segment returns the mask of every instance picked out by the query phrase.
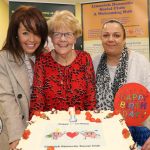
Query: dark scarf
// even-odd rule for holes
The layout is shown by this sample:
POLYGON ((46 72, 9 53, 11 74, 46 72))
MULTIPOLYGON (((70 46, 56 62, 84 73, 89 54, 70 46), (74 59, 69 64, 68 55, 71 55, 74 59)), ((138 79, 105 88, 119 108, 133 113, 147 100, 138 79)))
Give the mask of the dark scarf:
POLYGON ((97 96, 96 94, 97 102, 97 108, 101 110, 113 110, 114 108, 113 104, 114 102, 114 98, 116 93, 121 86, 127 82, 127 78, 128 60, 128 51, 126 47, 125 47, 122 52, 115 74, 114 81, 112 84, 111 81, 109 71, 106 63, 107 57, 107 56, 104 52, 103 55, 101 57, 100 62, 97 68, 96 77, 96 82, 97 96))

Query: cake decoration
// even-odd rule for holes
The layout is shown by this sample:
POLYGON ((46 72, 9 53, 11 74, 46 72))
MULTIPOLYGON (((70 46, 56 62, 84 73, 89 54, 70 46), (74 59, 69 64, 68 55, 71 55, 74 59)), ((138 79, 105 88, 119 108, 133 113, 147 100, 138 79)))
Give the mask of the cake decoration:
POLYGON ((72 139, 79 135, 80 133, 82 135, 84 139, 89 138, 96 138, 100 135, 95 132, 98 130, 93 130, 95 131, 85 131, 77 132, 79 131, 70 132, 72 131, 66 132, 62 132, 58 131, 50 133, 51 134, 46 135, 47 138, 51 138, 55 140, 57 140, 63 136, 65 135, 72 139))
POLYGON ((40 114, 45 114, 49 119, 42 118, 38 115, 33 116, 30 122, 35 122, 28 125, 27 129, 25 130, 26 136, 20 140, 19 145, 16 147, 20 150, 30 150, 30 148, 37 150, 92 150, 90 149, 99 150, 109 150, 114 149, 129 150, 133 150, 133 148, 136 148, 135 144, 126 125, 124 120, 120 114, 116 114, 110 111, 102 111, 98 112, 92 111, 80 111, 78 115, 76 113, 73 108, 71 113, 66 111, 57 111, 57 113, 52 113, 51 111, 45 112, 40 112, 40 114), (75 116, 77 120, 76 122, 69 122, 70 116, 75 116), (105 117, 110 116, 112 117, 105 117))
POLYGON ((100 118, 94 118, 91 113, 87 111, 85 114, 86 118, 86 120, 90 120, 88 121, 93 122, 100 123, 101 122, 100 118))
POLYGON ((79 110, 75 110, 75 114, 78 115, 82 112, 79 110))
POLYGON ((53 132, 47 135, 48 138, 52 138, 56 140, 64 135, 66 133, 63 133, 59 131, 54 131, 56 132, 53 132))
POLYGON ((75 111, 75 107, 71 107, 68 109, 70 116, 70 117, 69 121, 72 122, 77 122, 77 120, 75 111))
POLYGON ((40 111, 35 111, 34 114, 35 116, 39 116, 39 117, 44 119, 49 120, 49 118, 50 117, 46 116, 46 114, 40 111))
POLYGON ((55 146, 49 146, 48 145, 47 150, 55 150, 54 147, 55 146))
POLYGON ((30 130, 25 130, 22 136, 24 140, 25 138, 25 140, 28 139, 31 133, 30 130))
POLYGON ((126 138, 124 139, 129 138, 130 134, 129 130, 125 128, 122 130, 123 137, 126 138))

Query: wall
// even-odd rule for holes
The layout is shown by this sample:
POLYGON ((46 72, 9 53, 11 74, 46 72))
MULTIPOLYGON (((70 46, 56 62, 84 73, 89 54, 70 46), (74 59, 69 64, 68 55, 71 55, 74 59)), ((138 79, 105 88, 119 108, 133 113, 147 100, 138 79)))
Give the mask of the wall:
POLYGON ((0 0, 0 49, 1 49, 6 37, 7 30, 8 26, 9 18, 8 4, 3 0, 0 0))
POLYGON ((81 23, 81 4, 80 3, 76 3, 75 6, 76 13, 75 11, 76 16, 80 23, 81 23))
MULTIPOLYGON (((7 30, 9 21, 9 10, 8 1, 6 0, 0 0, 0 49, 1 49, 6 37, 7 30)), ((61 3, 75 4, 75 6, 76 12, 75 12, 77 17, 81 24, 81 7, 80 3, 75 3, 77 4, 73 3, 76 1, 72 0, 55 0, 55 2, 51 0, 49 0, 49 2, 58 3, 58 2, 61 3)), ((36 0, 38 3, 38 1, 41 2, 41 0, 36 0)), ((28 1, 30 0, 25 0, 28 1)))
MULTIPOLYGON (((9 11, 8 0, 0 0, 0 49, 1 49, 6 37, 7 30, 9 21, 9 11)), ((52 3, 60 3, 75 4, 76 11, 76 15, 78 19, 80 22, 81 24, 81 3, 89 2, 93 2, 93 0, 44 0, 43 1, 52 3)), ((42 2, 42 1, 40 0, 20 0, 18 1, 29 2, 34 1, 38 2, 42 2)), ((104 0, 94 0, 94 2, 99 1, 106 1, 104 0)), ((12 0, 14 1, 16 0, 12 0)))

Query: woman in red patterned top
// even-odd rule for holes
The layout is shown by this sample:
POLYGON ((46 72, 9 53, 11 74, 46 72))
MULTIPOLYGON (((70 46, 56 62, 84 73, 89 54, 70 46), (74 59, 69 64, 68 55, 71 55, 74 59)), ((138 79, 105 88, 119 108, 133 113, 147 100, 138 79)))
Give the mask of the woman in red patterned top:
POLYGON ((35 111, 48 111, 54 108, 58 110, 68 110, 69 107, 75 106, 75 109, 84 110, 94 110, 96 103, 95 92, 95 76, 92 61, 90 55, 84 51, 80 51, 72 49, 73 45, 75 44, 76 40, 81 34, 81 27, 78 21, 72 13, 68 11, 64 10, 65 11, 58 11, 52 16, 48 22, 49 30, 49 35, 51 38, 54 48, 51 52, 43 54, 36 60, 35 69, 34 81, 33 86, 33 91, 31 96, 30 115, 31 117, 35 111))

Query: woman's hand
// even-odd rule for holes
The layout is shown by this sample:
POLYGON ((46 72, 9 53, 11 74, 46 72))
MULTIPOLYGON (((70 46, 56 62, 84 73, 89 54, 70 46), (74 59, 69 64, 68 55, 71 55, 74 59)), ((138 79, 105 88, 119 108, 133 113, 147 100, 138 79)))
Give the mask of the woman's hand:
POLYGON ((15 140, 15 141, 9 144, 10 150, 15 150, 18 144, 19 144, 19 140, 15 140))
POLYGON ((146 141, 142 147, 142 149, 140 150, 150 150, 150 136, 146 141))

